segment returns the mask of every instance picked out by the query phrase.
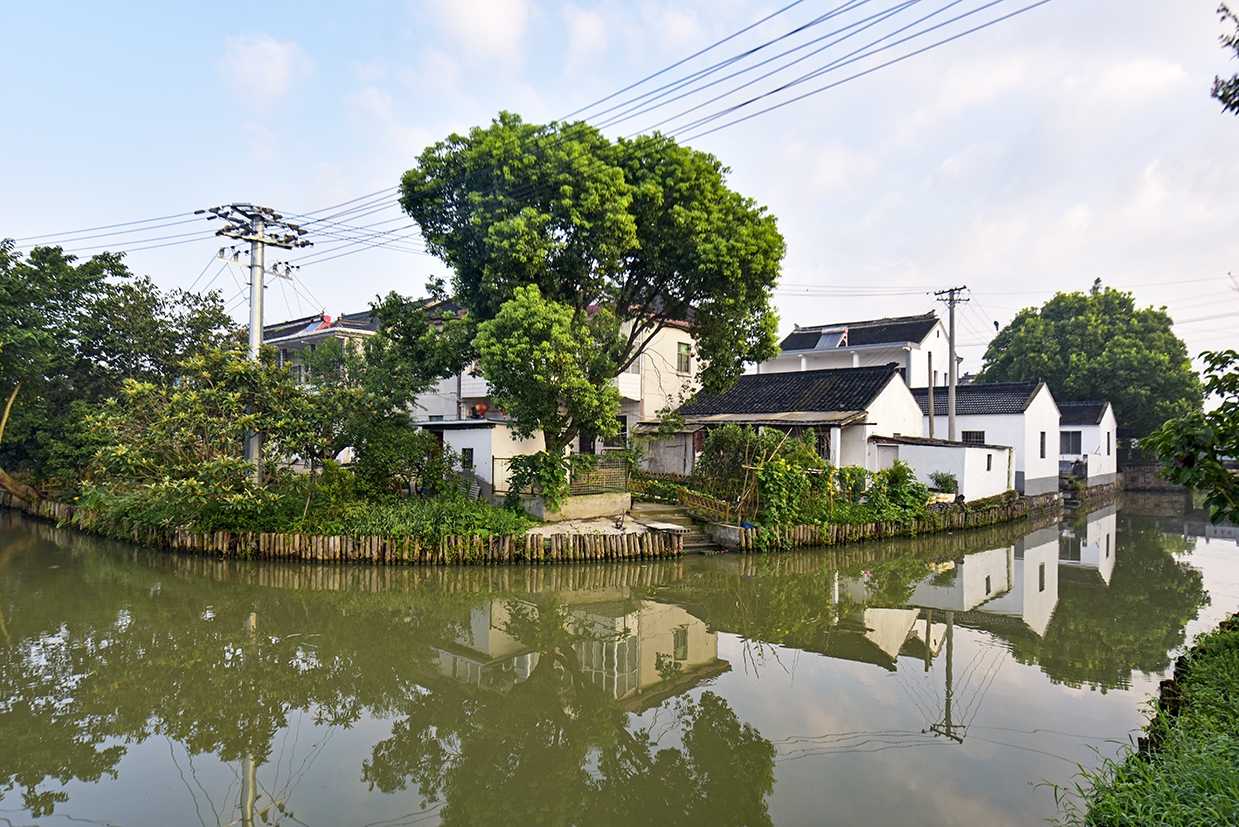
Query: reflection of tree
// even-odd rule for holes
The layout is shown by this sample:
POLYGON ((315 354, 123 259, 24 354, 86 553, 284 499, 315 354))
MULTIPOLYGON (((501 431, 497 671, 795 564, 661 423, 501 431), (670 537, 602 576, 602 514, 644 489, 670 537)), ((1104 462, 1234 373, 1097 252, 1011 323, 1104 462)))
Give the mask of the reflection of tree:
POLYGON ((392 736, 375 747, 362 778, 382 791, 394 791, 414 782, 427 799, 446 802, 441 812, 444 824, 602 824, 616 821, 669 824, 770 824, 764 798, 772 791, 774 747, 750 726, 741 724, 722 698, 707 691, 698 701, 682 697, 671 705, 679 746, 661 747, 647 729, 629 733, 621 706, 581 673, 574 648, 594 637, 583 625, 573 625, 565 607, 552 599, 538 607, 510 602, 504 631, 541 654, 529 678, 503 693, 447 686, 408 698, 399 709, 405 717, 393 727, 392 736))
POLYGON ((442 639, 481 597, 433 594, 415 602, 409 597, 327 592, 295 593, 230 583, 220 586, 105 555, 86 556, 83 575, 41 571, 38 579, 11 565, 0 580, 0 610, 6 613, 9 639, 0 642, 0 794, 20 787, 25 805, 37 815, 49 815, 65 794, 40 788, 46 779, 94 781, 115 773, 128 745, 159 735, 180 743, 191 756, 206 753, 258 767, 269 760, 273 741, 295 711, 312 712, 318 721, 347 727, 367 709, 390 708, 434 654, 425 641, 442 639), (373 643, 379 630, 389 631, 387 645, 373 643))
POLYGON ((1114 570, 1109 588, 1100 588, 1091 578, 1084 582, 1060 573, 1058 604, 1043 639, 1006 628, 994 630, 1010 640, 1015 657, 1026 664, 1036 663, 1054 681, 1076 687, 1087 685, 1104 690, 1129 687, 1132 672, 1154 673, 1166 670, 1170 662, 1169 653, 1184 643, 1185 626, 1208 601, 1200 572, 1173 556, 1188 549, 1180 537, 1168 535, 1149 522, 1131 518, 1118 534, 1114 570))

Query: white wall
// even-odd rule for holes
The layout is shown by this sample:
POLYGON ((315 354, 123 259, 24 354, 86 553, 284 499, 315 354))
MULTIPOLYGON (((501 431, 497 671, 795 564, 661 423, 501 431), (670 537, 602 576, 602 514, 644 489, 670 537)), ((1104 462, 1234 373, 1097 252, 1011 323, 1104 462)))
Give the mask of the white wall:
POLYGON ((950 446, 897 444, 897 457, 913 468, 920 482, 930 486, 934 484, 928 474, 943 470, 954 475, 959 484, 959 491, 967 502, 1001 494, 1013 488, 1012 449, 971 446, 950 446), (987 463, 987 456, 993 459, 987 463))
MULTIPOLYGON (((1015 448, 1016 489, 1031 495, 1058 490, 1059 434, 1059 411, 1048 388, 1043 386, 1023 413, 1013 414, 958 415, 956 439, 962 439, 963 431, 983 431, 986 443, 1011 446, 1015 448), (1045 433, 1045 457, 1040 457, 1041 432, 1045 433)), ((941 415, 936 418, 935 434, 939 439, 948 436, 948 416, 941 415)), ((929 436, 929 416, 922 416, 923 434, 929 436)))
MULTIPOLYGON (((492 472, 493 434, 496 428, 480 424, 476 427, 443 429, 444 446, 460 454, 465 448, 472 448, 474 453, 473 459, 475 476, 483 485, 483 489, 493 484, 492 472)), ((490 494, 489 490, 483 493, 490 494)))
POLYGON ((641 396, 639 414, 641 421, 656 420, 659 411, 669 406, 678 407, 682 394, 685 398, 699 387, 696 378, 700 368, 698 358, 695 352, 691 356, 689 373, 678 372, 678 347, 682 342, 694 347, 694 339, 688 331, 675 328, 665 328, 657 333, 637 359, 636 363, 641 379, 641 396))
POLYGON ((919 436, 921 431, 923 416, 919 406, 906 385, 896 375, 872 402, 867 412, 865 424, 850 426, 842 430, 840 465, 861 465, 872 471, 880 470, 880 460, 873 444, 868 441, 870 436, 919 436))
POLYGON ((1113 482, 1117 471, 1117 425, 1111 406, 1107 406, 1100 425, 1060 425, 1060 433, 1081 431, 1081 454, 1061 454, 1060 459, 1074 461, 1086 458, 1088 481, 1091 485, 1113 482))

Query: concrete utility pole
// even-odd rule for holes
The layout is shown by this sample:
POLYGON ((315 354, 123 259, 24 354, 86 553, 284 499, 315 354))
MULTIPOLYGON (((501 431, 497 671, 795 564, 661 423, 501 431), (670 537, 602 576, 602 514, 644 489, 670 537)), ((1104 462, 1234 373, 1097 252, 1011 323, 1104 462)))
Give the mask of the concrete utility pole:
POLYGON ((965 285, 935 292, 938 300, 946 302, 949 308, 949 355, 948 420, 948 439, 955 442, 957 438, 956 427, 956 400, 957 370, 955 312, 955 305, 969 300, 959 295, 967 289, 965 285))
MULTIPOLYGON (((196 214, 211 213, 209 220, 220 219, 227 223, 215 235, 250 242, 250 298, 249 353, 251 359, 258 360, 263 339, 263 308, 264 286, 263 277, 268 271, 264 267, 265 247, 269 245, 285 249, 311 246, 311 242, 302 238, 306 231, 269 208, 243 203, 238 203, 196 211, 196 214)), ((251 432, 246 436, 245 459, 258 466, 261 448, 261 433, 251 432)), ((283 274, 276 272, 271 274, 289 278, 287 268, 283 274)))

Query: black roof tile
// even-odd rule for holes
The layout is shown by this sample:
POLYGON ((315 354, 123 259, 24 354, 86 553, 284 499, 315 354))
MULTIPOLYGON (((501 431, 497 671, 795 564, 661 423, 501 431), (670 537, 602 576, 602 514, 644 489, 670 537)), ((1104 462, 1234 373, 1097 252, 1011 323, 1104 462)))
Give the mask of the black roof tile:
POLYGON ((846 327, 848 331, 848 346, 858 347, 868 345, 891 344, 910 342, 921 343, 938 324, 937 314, 932 312, 919 316, 895 317, 855 322, 844 322, 826 325, 799 328, 785 338, 781 344, 782 351, 814 350, 823 331, 840 329, 846 327))
POLYGON ((866 410, 898 372, 898 365, 893 363, 880 367, 846 368, 742 376, 728 391, 718 396, 710 396, 700 393, 694 401, 680 408, 679 413, 687 418, 724 414, 755 414, 801 412, 845 412, 866 410))
POLYGON ((1064 426, 1071 425, 1095 425, 1101 423, 1108 401, 1095 401, 1057 402, 1060 412, 1060 425, 1064 426))
MULTIPOLYGON (((956 415, 1011 414, 1021 413, 1042 384, 1032 381, 965 385, 956 387, 956 415)), ((948 389, 944 387, 934 387, 935 415, 948 416, 948 389)), ((923 413, 928 416, 928 388, 913 388, 912 393, 923 413)))

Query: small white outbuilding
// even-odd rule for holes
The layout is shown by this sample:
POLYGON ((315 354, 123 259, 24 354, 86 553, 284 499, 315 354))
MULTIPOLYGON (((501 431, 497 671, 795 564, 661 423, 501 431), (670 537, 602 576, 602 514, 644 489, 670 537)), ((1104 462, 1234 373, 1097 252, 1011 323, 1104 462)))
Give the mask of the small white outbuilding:
POLYGON ((1059 402, 1060 418, 1060 444, 1059 448, 1060 470, 1082 475, 1089 487, 1113 483, 1117 478, 1117 423, 1111 403, 1102 401, 1059 402))
POLYGON ((908 436, 874 436, 869 439, 875 446, 878 457, 878 470, 889 469, 897 458, 908 465, 915 471, 919 481, 929 486, 934 486, 929 474, 937 472, 949 473, 956 479, 959 492, 967 502, 999 495, 1014 489, 1015 462, 1013 447, 990 444, 974 444, 908 436))

